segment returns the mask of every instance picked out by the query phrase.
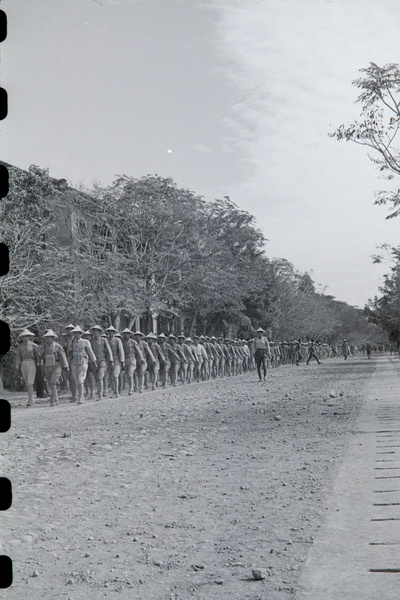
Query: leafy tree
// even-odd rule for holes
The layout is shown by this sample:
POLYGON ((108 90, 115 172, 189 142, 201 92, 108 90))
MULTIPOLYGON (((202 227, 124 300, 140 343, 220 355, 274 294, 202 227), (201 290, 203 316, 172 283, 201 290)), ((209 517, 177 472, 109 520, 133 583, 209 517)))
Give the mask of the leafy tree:
MULTIPOLYGON (((376 155, 370 157, 380 170, 389 180, 400 173, 400 150, 396 145, 400 124, 400 69, 398 64, 390 64, 380 67, 374 63, 370 63, 370 67, 360 70, 363 76, 352 82, 358 89, 362 90, 356 101, 362 105, 361 119, 347 126, 343 124, 334 132, 328 135, 339 140, 350 141, 374 150, 376 155)), ((376 204, 391 204, 395 210, 386 218, 392 218, 400 214, 400 188, 389 191, 381 191, 376 194, 376 204)))

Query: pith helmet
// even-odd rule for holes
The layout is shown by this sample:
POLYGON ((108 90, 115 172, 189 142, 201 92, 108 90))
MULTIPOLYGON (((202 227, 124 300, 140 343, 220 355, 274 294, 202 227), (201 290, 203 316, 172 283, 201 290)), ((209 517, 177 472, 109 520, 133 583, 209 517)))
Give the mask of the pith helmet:
POLYGON ((92 326, 90 329, 90 331, 95 330, 99 330, 101 332, 103 331, 101 327, 100 326, 96 324, 97 325, 92 326))
POLYGON ((77 332, 82 334, 85 333, 78 324, 75 328, 71 330, 71 333, 77 333, 77 332))
POLYGON ((256 331, 257 332, 255 333, 260 332, 264 333, 265 332, 263 328, 259 327, 256 331))
POLYGON ((34 334, 26 328, 19 334, 18 338, 19 337, 26 337, 30 336, 35 337, 35 334, 34 334))
POLYGON ((143 337, 145 337, 145 335, 139 330, 138 330, 134 332, 134 335, 139 335, 143 337))
POLYGON ((70 324, 64 327, 66 328, 63 329, 69 330, 67 329, 71 330, 75 328, 76 327, 72 324, 70 324))
POLYGON ((43 337, 52 337, 57 338, 58 336, 52 329, 48 329, 50 330, 47 330, 43 337))
POLYGON ((116 327, 115 329, 112 325, 108 327, 105 331, 116 332, 117 332, 117 331, 116 327))
POLYGON ((167 339, 167 338, 164 333, 162 333, 158 335, 158 339, 165 339, 163 340, 167 339))
POLYGON ((125 328, 121 333, 121 334, 125 334, 126 333, 130 334, 134 333, 128 328, 125 328))
POLYGON ((152 332, 151 332, 145 336, 149 339, 153 339, 156 340, 157 338, 157 336, 152 332))

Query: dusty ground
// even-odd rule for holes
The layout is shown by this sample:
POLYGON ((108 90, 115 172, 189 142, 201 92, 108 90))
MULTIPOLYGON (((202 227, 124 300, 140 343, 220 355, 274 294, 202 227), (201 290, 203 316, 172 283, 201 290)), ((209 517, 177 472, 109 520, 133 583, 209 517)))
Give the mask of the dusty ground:
POLYGON ((255 372, 231 378, 96 402, 91 400, 79 407, 62 397, 60 406, 50 407, 47 400, 28 410, 21 395, 3 394, 13 406, 11 431, 0 436, 2 474, 13 480, 13 508, 1 514, 2 554, 10 555, 14 564, 14 585, 0 592, 0 598, 38 600, 115 598, 149 600, 221 599, 238 600, 294 600, 299 574, 316 531, 326 517, 326 501, 346 446, 374 364, 360 356, 347 361, 332 358, 319 365, 284 366, 271 371, 267 383, 258 383, 255 372), (256 582, 251 574, 253 568, 265 569, 265 579, 256 582))

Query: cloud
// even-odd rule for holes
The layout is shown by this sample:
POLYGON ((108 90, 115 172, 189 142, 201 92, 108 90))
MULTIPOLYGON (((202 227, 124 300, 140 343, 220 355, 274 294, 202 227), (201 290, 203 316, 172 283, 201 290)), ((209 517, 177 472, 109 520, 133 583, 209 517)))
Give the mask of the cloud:
POLYGON ((196 151, 205 154, 214 153, 214 151, 210 148, 200 143, 197 143, 192 146, 192 148, 196 151))

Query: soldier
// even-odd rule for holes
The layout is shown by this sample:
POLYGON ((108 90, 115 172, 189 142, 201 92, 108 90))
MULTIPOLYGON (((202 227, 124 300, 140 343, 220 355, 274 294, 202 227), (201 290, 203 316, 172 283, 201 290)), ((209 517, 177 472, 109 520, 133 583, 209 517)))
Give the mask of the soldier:
POLYGON ((154 363, 149 362, 148 369, 150 376, 152 387, 152 391, 157 387, 158 375, 160 370, 160 366, 166 364, 166 358, 160 346, 157 341, 157 336, 151 332, 146 336, 149 347, 155 359, 154 363))
POLYGON ((170 354, 173 350, 167 341, 167 338, 164 333, 158 334, 158 343, 164 356, 166 361, 164 364, 160 362, 160 368, 159 373, 161 385, 162 388, 166 388, 169 369, 170 369, 170 354))
POLYGON ((137 368, 137 361, 138 357, 141 364, 144 360, 143 356, 137 343, 132 337, 133 333, 129 328, 125 328, 121 333, 125 359, 125 378, 127 381, 129 388, 128 394, 132 395, 134 391, 134 375, 137 368))
POLYGON ((188 360, 187 379, 187 382, 190 383, 193 381, 193 376, 197 361, 197 357, 196 355, 191 337, 187 337, 185 341, 186 344, 188 348, 188 352, 187 356, 188 360))
POLYGON ((69 351, 72 374, 76 387, 78 399, 77 400, 78 404, 83 404, 84 384, 87 372, 89 360, 93 362, 97 371, 97 366, 96 357, 88 340, 82 339, 83 330, 78 325, 70 332, 73 336, 69 351))
POLYGON ((189 366, 189 359, 190 361, 189 352, 190 352, 188 346, 185 341, 185 335, 181 333, 178 337, 178 343, 176 344, 176 348, 174 348, 180 359, 179 363, 178 372, 178 376, 180 377, 182 384, 186 384, 187 378, 187 374, 189 366))
POLYGON ((122 342, 120 338, 116 337, 117 331, 112 325, 105 330, 108 337, 108 342, 111 350, 113 362, 109 361, 109 372, 111 379, 114 397, 119 397, 119 378, 121 371, 124 367, 125 360, 125 356, 122 342))
MULTIPOLYGON (((94 389, 95 371, 93 363, 89 363, 86 378, 84 384, 85 394, 85 398, 94 399, 94 389)), ((88 330, 83 332, 82 339, 87 339, 91 344, 92 340, 91 332, 88 330)))
POLYGON ((168 339, 172 350, 169 357, 170 361, 170 369, 169 374, 170 372, 171 385, 175 387, 177 380, 177 376, 181 363, 183 360, 182 354, 179 349, 177 345, 177 340, 176 335, 170 334, 168 339))
POLYGON ((220 346, 217 341, 217 339, 214 335, 210 339, 210 343, 212 355, 211 362, 211 375, 215 378, 221 375, 220 370, 220 361, 222 361, 223 355, 222 350, 220 346))
POLYGON ((90 328, 92 338, 91 343, 92 349, 96 357, 97 369, 94 364, 91 365, 97 388, 97 400, 101 400, 104 395, 104 380, 108 362, 113 366, 113 356, 107 338, 102 336, 102 329, 99 325, 95 325, 90 328))
POLYGON ((265 331, 261 327, 256 330, 256 336, 253 341, 253 353, 256 364, 257 370, 259 377, 259 381, 262 381, 261 369, 262 367, 264 381, 265 381, 267 372, 267 361, 271 356, 270 352, 270 348, 268 340, 264 335, 265 331))
POLYGON ((200 337, 194 334, 193 339, 194 347, 194 351, 196 355, 197 361, 195 364, 195 374, 196 380, 198 383, 201 379, 205 380, 206 376, 206 371, 203 369, 204 365, 208 360, 207 354, 205 349, 203 345, 199 343, 200 337))
POLYGON ((199 345, 204 348, 203 360, 201 366, 201 380, 208 380, 210 376, 211 358, 209 352, 209 345, 204 334, 199 337, 199 345))
POLYGON ((69 365, 69 370, 66 375, 69 375, 69 386, 71 393, 71 398, 72 402, 76 402, 76 387, 74 379, 72 375, 72 371, 71 367, 70 356, 71 356, 70 349, 73 338, 72 331, 75 327, 72 323, 64 327, 66 341, 66 345, 64 349, 69 365))
POLYGON ((146 373, 149 362, 151 365, 156 362, 156 360, 147 342, 144 340, 145 336, 141 331, 137 330, 134 334, 135 340, 139 346, 141 352, 143 356, 144 360, 141 364, 137 366, 135 373, 135 377, 137 384, 137 390, 141 394, 146 383, 146 373))
POLYGON ((309 353, 308 358, 306 364, 308 365, 311 359, 313 358, 318 362, 316 363, 321 364, 319 360, 317 355, 316 350, 314 339, 312 339, 310 340, 309 349, 309 353))
POLYGON ((25 328, 19 335, 21 342, 16 351, 16 358, 21 370, 24 381, 27 388, 28 396, 27 408, 34 404, 33 397, 33 387, 35 379, 37 367, 41 361, 40 353, 38 345, 33 342, 30 338, 34 338, 35 336, 32 332, 25 328))
POLYGON ((57 385, 60 379, 62 373, 62 369, 69 371, 69 365, 64 351, 61 345, 56 341, 57 335, 51 328, 43 335, 44 343, 44 347, 42 353, 42 357, 44 369, 44 375, 49 385, 50 391, 50 406, 58 405, 58 400, 57 385))
POLYGON ((242 349, 244 356, 243 364, 244 368, 244 372, 248 372, 250 369, 250 351, 248 346, 245 340, 240 341, 242 345, 242 349))

